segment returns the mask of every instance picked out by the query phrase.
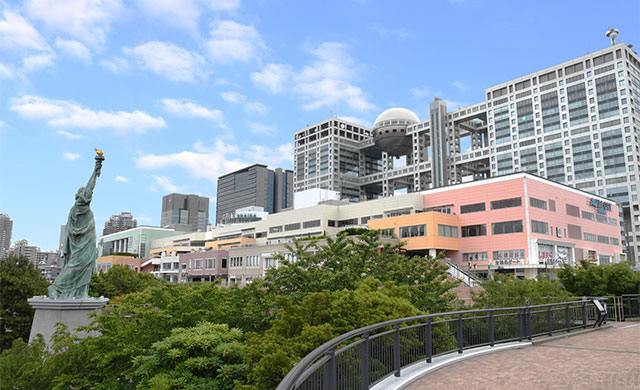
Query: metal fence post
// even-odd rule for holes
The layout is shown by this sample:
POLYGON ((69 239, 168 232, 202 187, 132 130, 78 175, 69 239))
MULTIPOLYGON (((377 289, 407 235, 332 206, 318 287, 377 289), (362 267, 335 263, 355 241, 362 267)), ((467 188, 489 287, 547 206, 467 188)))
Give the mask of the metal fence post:
POLYGON ((335 348, 333 348, 325 352, 325 356, 329 358, 326 364, 324 372, 323 389, 330 390, 337 390, 337 375, 335 357, 335 348))
POLYGON ((426 355, 427 357, 426 362, 431 364, 432 360, 432 338, 431 319, 430 317, 427 321, 425 328, 426 355))
POLYGON ((370 333, 364 333, 361 337, 363 341, 361 345, 361 390, 368 390, 369 386, 369 339, 370 333))
POLYGON ((489 333, 490 345, 492 348, 495 344, 495 335, 494 322, 493 311, 489 311, 489 333))
POLYGON ((532 340, 532 320, 531 309, 525 309, 526 322, 527 332, 527 336, 528 340, 532 340))
POLYGON ((400 326, 399 324, 394 326, 394 366, 395 376, 398 377, 400 376, 400 342, 399 338, 400 326))
POLYGON ((586 306, 586 302, 583 302, 582 305, 582 314, 583 328, 586 328, 587 326, 587 315, 586 306))
POLYGON ((570 308, 568 303, 566 306, 565 315, 566 313, 566 322, 567 332, 570 332, 571 328, 570 312, 570 308))
POLYGON ((463 343, 462 314, 459 314, 458 320, 457 323, 457 335, 458 353, 463 353, 463 343))
POLYGON ((519 308, 517 316, 518 330, 518 341, 521 342, 523 341, 523 334, 522 313, 523 310, 519 308))
POLYGON ((551 310, 551 306, 548 306, 547 311, 547 316, 548 334, 550 336, 552 336, 553 332, 552 319, 551 310))

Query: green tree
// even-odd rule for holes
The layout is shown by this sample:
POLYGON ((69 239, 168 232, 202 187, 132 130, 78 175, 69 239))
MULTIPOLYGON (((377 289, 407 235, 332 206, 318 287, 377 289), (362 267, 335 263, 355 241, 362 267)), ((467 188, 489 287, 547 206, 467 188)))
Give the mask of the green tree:
POLYGON ((457 296, 449 291, 458 285, 459 281, 448 278, 445 266, 439 260, 420 256, 408 257, 400 254, 403 243, 389 244, 381 244, 379 232, 367 230, 356 236, 340 234, 334 239, 326 237, 326 244, 321 244, 316 240, 295 240, 288 248, 296 261, 289 261, 281 256, 279 259, 281 263, 280 267, 269 269, 264 279, 258 282, 276 295, 289 295, 301 297, 309 293, 324 291, 352 290, 367 277, 372 276, 384 282, 391 281, 399 285, 409 286, 411 294, 410 301, 420 309, 431 312, 446 311, 457 296))
POLYGON ((231 329, 225 324, 215 324, 204 322, 194 327, 188 328, 174 328, 168 337, 152 345, 150 353, 133 359, 134 373, 137 377, 142 378, 137 387, 139 389, 205 389, 228 390, 232 389, 236 381, 244 383, 246 376, 246 366, 243 362, 244 353, 243 348, 243 333, 238 329, 231 329))
POLYGON ((520 279, 509 276, 495 275, 493 279, 486 281, 482 283, 482 290, 472 294, 475 308, 487 308, 510 307, 533 305, 558 302, 563 302, 570 300, 571 296, 569 292, 563 288, 561 284, 556 280, 551 279, 545 275, 541 275, 536 279, 520 279))
POLYGON ((301 301, 288 296, 278 297, 278 311, 270 329, 263 334, 253 333, 247 334, 247 362, 250 369, 248 385, 242 389, 274 389, 281 380, 296 362, 323 343, 341 334, 357 328, 392 319, 407 317, 422 314, 419 310, 411 304, 407 286, 399 287, 390 282, 383 284, 375 278, 368 278, 358 284, 356 289, 331 292, 326 290, 307 294, 301 301))
POLYGON ((26 341, 29 337, 34 311, 26 300, 39 295, 46 295, 49 283, 31 263, 26 257, 16 257, 11 254, 8 258, 0 260, 0 351, 10 347, 14 339, 21 338, 26 341))
POLYGON ((606 265, 596 265, 589 261, 582 260, 577 266, 565 265, 558 273, 558 277, 567 290, 576 295, 581 296, 603 296, 629 294, 635 294, 640 293, 640 273, 633 271, 628 262, 606 265))
POLYGON ((137 273, 124 265, 115 265, 107 272, 94 273, 91 278, 89 296, 96 297, 102 296, 112 298, 122 295, 134 292, 141 291, 150 286, 157 285, 163 282, 148 273, 137 273))
POLYGON ((37 335, 39 336, 29 344, 20 338, 15 339, 11 348, 3 351, 0 356, 0 390, 27 389, 39 389, 43 390, 51 388, 52 376, 48 366, 44 364, 50 354, 46 345, 41 335, 37 335))

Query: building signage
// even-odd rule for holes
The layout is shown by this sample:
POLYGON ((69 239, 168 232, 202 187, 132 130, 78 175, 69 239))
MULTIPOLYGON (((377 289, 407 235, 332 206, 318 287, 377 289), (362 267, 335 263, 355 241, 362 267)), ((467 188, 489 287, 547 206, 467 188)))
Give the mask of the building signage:
POLYGON ((611 211, 611 203, 606 202, 598 199, 596 198, 591 198, 588 202, 589 205, 597 209, 597 212, 602 214, 606 214, 608 212, 606 211, 611 211))

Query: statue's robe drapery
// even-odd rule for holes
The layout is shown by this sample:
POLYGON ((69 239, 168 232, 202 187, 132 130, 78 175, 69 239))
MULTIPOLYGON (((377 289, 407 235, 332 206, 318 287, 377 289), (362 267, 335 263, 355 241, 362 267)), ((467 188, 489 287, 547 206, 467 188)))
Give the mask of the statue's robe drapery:
POLYGON ((90 208, 93 186, 90 180, 90 185, 85 188, 81 188, 76 196, 76 202, 70 211, 66 227, 63 254, 63 268, 53 284, 49 288, 49 297, 61 299, 75 298, 87 298, 90 280, 96 263, 96 237, 94 216, 90 208))

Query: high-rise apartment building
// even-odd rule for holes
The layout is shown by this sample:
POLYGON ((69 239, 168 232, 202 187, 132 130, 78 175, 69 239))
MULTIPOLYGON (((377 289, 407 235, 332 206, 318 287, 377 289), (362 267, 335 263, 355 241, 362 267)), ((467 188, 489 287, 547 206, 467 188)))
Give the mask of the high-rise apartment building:
POLYGON ((392 108, 382 113, 370 128, 334 117, 297 131, 294 136, 294 192, 317 188, 339 191, 343 200, 357 201, 391 196, 398 190, 412 192, 522 171, 529 172, 616 201, 622 209, 620 227, 623 245, 630 259, 640 265, 640 203, 638 190, 640 150, 640 57, 629 45, 621 43, 587 55, 487 88, 484 101, 448 112, 445 102, 437 98, 429 106, 429 119, 423 121, 408 109, 392 108))
POLYGON ((217 185, 216 223, 220 223, 224 218, 239 209, 251 206, 261 207, 267 212, 272 214, 293 206, 293 171, 280 168, 272 170, 261 164, 255 164, 242 169, 219 177, 217 185))
POLYGON ((133 228, 137 226, 137 221, 133 217, 131 213, 126 211, 122 211, 119 215, 112 215, 110 219, 106 222, 103 231, 103 235, 106 235, 133 228))
POLYGON ((36 246, 30 245, 26 239, 16 241, 14 246, 11 249, 12 254, 17 257, 27 257, 34 266, 34 267, 38 267, 40 248, 36 246))
POLYGON ((11 244, 11 240, 12 232, 13 222, 10 217, 6 214, 0 214, 0 259, 4 258, 8 255, 11 244))
POLYGON ((191 195, 173 193, 163 197, 162 202, 161 227, 166 228, 172 228, 179 231, 188 232, 205 231, 209 222, 209 198, 191 194, 191 195))

